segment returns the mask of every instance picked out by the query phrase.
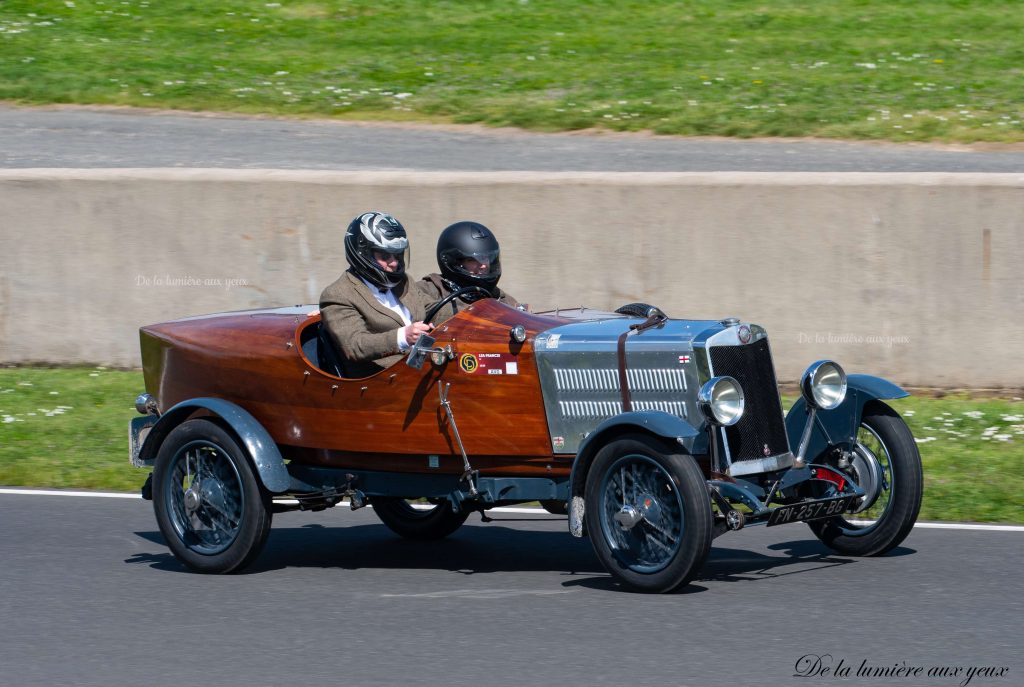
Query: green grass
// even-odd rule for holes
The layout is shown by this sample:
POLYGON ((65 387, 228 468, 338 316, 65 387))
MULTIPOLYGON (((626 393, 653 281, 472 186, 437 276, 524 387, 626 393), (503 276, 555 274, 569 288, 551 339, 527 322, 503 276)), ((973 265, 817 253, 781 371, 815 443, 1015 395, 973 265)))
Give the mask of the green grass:
POLYGON ((26 103, 88 103, 338 118, 470 122, 548 130, 599 128, 687 135, 836 137, 880 140, 1024 141, 1024 16, 1019 0, 737 0, 726 3, 716 0, 483 0, 452 2, 386 0, 262 1, 238 0, 1 0, 0 9, 0 99, 26 103))
MULTIPOLYGON (((144 389, 141 372, 108 370, 103 368, 0 368, 0 485, 137 491, 147 471, 129 467, 127 451, 127 423, 134 415, 133 398, 144 389)), ((1024 402, 1017 400, 950 398, 910 398, 893 402, 915 433, 924 462, 925 498, 921 519, 996 522, 1024 522, 1024 469, 1024 402)))
POLYGON ((0 485, 137 491, 145 479, 145 471, 130 466, 128 460, 128 420, 137 414, 133 406, 134 398, 144 390, 143 373, 94 368, 50 368, 26 368, 0 369, 0 485))

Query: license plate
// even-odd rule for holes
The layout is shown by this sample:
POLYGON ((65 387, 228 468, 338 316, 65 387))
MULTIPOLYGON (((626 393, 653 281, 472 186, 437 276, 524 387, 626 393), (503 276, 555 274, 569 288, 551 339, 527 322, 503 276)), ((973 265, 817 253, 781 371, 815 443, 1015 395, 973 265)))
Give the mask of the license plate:
POLYGON ((835 498, 782 506, 773 510, 766 525, 772 526, 832 517, 844 513, 851 505, 856 496, 851 495, 835 498))

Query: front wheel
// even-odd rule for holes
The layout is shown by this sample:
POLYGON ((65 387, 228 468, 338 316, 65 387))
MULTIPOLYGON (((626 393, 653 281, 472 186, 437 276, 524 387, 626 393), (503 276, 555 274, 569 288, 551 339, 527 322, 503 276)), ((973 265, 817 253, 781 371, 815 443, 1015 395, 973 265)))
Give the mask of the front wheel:
POLYGON ((585 515, 595 553, 608 571, 621 581, 641 591, 658 593, 670 591, 688 583, 706 561, 711 545, 713 517, 705 479, 692 457, 646 435, 628 435, 614 440, 603 447, 596 455, 586 481, 585 515))
POLYGON ((177 559, 194 571, 206 573, 228 573, 243 568, 259 554, 269 533, 272 518, 268 496, 263 490, 243 450, 229 432, 219 425, 207 419, 188 420, 172 430, 160 447, 154 466, 152 495, 157 523, 170 549, 177 559))
POLYGON ((923 492, 923 474, 920 456, 911 432, 897 412, 884 403, 874 402, 866 406, 857 434, 850 470, 855 480, 868 494, 856 512, 821 521, 813 521, 808 524, 816 536, 829 547, 842 554, 858 556, 876 556, 884 554, 901 543, 911 531, 919 513, 923 492))
POLYGON ((396 534, 409 539, 420 540, 431 540, 444 538, 457 530, 469 516, 470 511, 453 511, 449 501, 445 500, 430 507, 415 507, 406 500, 399 498, 374 497, 371 501, 374 511, 383 523, 396 534))

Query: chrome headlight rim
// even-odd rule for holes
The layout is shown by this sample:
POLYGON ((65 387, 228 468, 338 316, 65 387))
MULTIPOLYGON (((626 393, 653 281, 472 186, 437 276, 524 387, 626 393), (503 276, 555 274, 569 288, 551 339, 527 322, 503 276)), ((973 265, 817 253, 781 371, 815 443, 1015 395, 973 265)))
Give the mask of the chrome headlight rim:
POLYGON ((801 378, 801 391, 808 404, 821 410, 832 410, 840 406, 845 399, 848 387, 847 375, 839 364, 831 360, 819 360, 809 366, 801 378))
POLYGON ((716 376, 704 383, 698 395, 698 405, 705 418, 711 423, 717 426, 733 426, 742 418, 745 408, 745 397, 741 386, 735 378, 728 376, 716 376))

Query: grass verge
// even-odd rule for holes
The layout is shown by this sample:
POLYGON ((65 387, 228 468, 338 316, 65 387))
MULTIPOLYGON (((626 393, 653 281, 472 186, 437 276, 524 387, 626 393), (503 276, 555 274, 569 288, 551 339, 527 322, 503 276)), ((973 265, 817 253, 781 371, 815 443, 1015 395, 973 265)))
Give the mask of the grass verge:
POLYGON ((964 1, 846 0, 692 0, 683 4, 672 0, 479 0, 474 2, 391 0, 223 0, 207 3, 176 0, 5 0, 0 8, 0 98, 25 103, 84 103, 367 119, 473 122, 548 130, 599 128, 687 135, 832 137, 905 141, 1024 141, 1024 92, 1021 87, 1024 17, 1017 0, 964 1))
MULTIPOLYGON (((0 368, 0 485, 137 491, 147 472, 129 466, 127 452, 127 423, 134 415, 133 398, 144 389, 141 372, 94 368, 0 368)), ((921 519, 990 522, 1024 522, 1024 476, 1020 467, 1024 449, 1024 401, 1004 399, 971 399, 963 396, 938 399, 912 397, 891 403, 904 416, 915 435, 924 462, 925 495, 921 519)))

